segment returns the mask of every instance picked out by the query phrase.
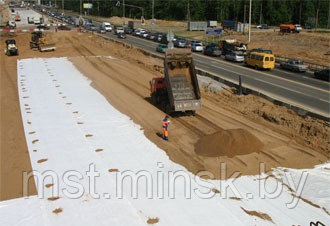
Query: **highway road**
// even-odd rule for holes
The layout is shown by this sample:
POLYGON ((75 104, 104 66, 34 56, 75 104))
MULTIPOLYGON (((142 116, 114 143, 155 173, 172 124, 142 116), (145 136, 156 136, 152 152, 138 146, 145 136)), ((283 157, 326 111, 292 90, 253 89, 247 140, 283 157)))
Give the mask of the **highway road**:
MULTIPOLYGON (((330 117, 330 100, 329 83, 327 82, 315 79, 311 73, 295 73, 276 68, 271 71, 259 71, 248 67, 243 64, 229 62, 224 60, 223 57, 217 58, 206 56, 200 53, 194 53, 194 59, 195 63, 198 68, 227 80, 238 83, 239 76, 241 76, 243 85, 273 98, 318 114, 328 118, 330 117)), ((146 50, 156 53, 156 47, 159 43, 148 40, 130 35, 127 35, 127 39, 119 39, 121 41, 146 50)), ((119 40, 112 32, 105 35, 104 36, 119 40)), ((92 21, 97 27, 101 24, 97 21, 92 21)))
MULTIPOLYGON (((246 85, 269 96, 324 116, 329 117, 330 100, 329 83, 327 82, 314 79, 310 73, 294 73, 285 71, 277 68, 271 71, 260 71, 247 67, 243 64, 234 63, 226 61, 222 58, 209 57, 199 53, 194 53, 194 60, 197 67, 225 79, 238 82, 239 75, 240 77, 241 75, 243 86, 246 85)), ((151 52, 156 52, 156 47, 158 43, 134 36, 128 35, 126 40, 120 39, 120 41, 126 42, 135 46, 142 48, 151 52)), ((106 36, 116 39, 118 38, 112 33, 108 33, 106 36)))

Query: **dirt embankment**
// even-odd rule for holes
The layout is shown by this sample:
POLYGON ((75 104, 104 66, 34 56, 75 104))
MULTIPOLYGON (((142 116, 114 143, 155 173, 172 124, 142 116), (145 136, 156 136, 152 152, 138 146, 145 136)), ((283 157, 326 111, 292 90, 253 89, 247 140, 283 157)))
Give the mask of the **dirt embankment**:
MULTIPOLYGON (((109 101, 112 105, 141 125, 146 136, 166 152, 171 160, 185 167, 193 173, 203 170, 213 173, 215 178, 220 178, 220 162, 226 163, 228 177, 235 171, 239 171, 243 174, 258 174, 260 162, 265 163, 267 169, 280 166, 296 168, 304 168, 311 167, 329 160, 329 126, 325 123, 309 117, 303 118, 284 108, 272 104, 261 98, 252 96, 237 97, 230 90, 217 94, 202 90, 202 101, 203 107, 195 117, 189 116, 171 118, 172 122, 169 129, 170 142, 163 141, 158 135, 161 130, 161 121, 165 114, 149 102, 149 82, 153 76, 162 76, 162 62, 147 56, 135 49, 128 49, 118 44, 107 42, 101 38, 88 34, 61 31, 57 33, 48 33, 49 37, 56 43, 57 48, 55 52, 42 53, 30 50, 29 46, 30 34, 21 34, 15 37, 20 53, 19 57, 1 57, 1 189, 1 199, 20 197, 21 193, 20 180, 22 171, 31 169, 29 158, 25 141, 18 102, 16 79, 16 58, 47 57, 69 57, 81 72, 93 81, 93 86, 101 92, 109 101), (229 153, 221 152, 220 156, 212 157, 200 155, 195 152, 195 143, 213 134, 222 134, 218 131, 229 131, 240 129, 246 131, 262 143, 262 147, 258 144, 256 149, 249 141, 248 135, 240 146, 251 145, 251 147, 229 153), (116 58, 103 57, 111 55, 116 58)), ((225 146, 228 140, 221 142, 214 145, 225 146)), ((4 49, 4 42, 0 41, 0 49, 4 49)), ((216 153, 220 150, 215 148, 216 153)))
POLYGON ((236 111, 253 121, 263 124, 273 130, 289 136, 294 141, 320 151, 329 157, 330 153, 330 131, 329 122, 313 118, 309 116, 305 117, 300 116, 292 110, 288 109, 285 107, 276 105, 262 98, 252 95, 239 96, 235 94, 237 92, 233 89, 229 89, 227 90, 223 90, 221 93, 217 94, 210 92, 204 92, 204 97, 209 97, 214 98, 216 102, 222 105, 226 108, 230 107, 231 109, 236 111))
MULTIPOLYGON (((293 58, 315 63, 323 65, 329 65, 330 59, 330 38, 329 34, 311 33, 306 32, 302 32, 298 34, 282 34, 278 32, 254 32, 251 38, 251 42, 248 47, 249 49, 258 48, 271 49, 275 55, 279 55, 283 57, 293 58)), ((243 36, 242 34, 231 34, 222 38, 231 39, 235 39, 239 40, 243 42, 247 42, 247 35, 243 36)))

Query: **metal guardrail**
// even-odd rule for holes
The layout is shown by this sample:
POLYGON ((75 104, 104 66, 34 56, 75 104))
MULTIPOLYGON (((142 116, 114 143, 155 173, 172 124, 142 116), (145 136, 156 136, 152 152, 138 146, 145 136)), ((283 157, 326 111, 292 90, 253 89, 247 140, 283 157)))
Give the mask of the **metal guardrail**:
MULTIPOLYGON (((314 71, 318 71, 326 69, 330 67, 330 65, 328 66, 314 63, 306 61, 303 61, 305 65, 307 65, 309 69, 310 70, 316 72, 314 71)), ((287 61, 294 58, 283 57, 278 55, 277 55, 275 55, 275 56, 276 63, 289 62, 287 61)))

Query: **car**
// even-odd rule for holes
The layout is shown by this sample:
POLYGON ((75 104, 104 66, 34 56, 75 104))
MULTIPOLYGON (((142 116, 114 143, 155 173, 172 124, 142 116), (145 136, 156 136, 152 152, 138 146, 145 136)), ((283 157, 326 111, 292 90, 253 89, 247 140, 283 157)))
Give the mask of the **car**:
POLYGON ((314 76, 315 78, 329 82, 330 82, 330 68, 326 69, 320 71, 314 72, 314 76))
POLYGON ((162 33, 158 33, 158 35, 156 37, 155 41, 160 42, 162 41, 162 38, 164 34, 162 33))
POLYGON ((167 45, 165 44, 159 44, 156 49, 156 51, 161 53, 165 53, 166 49, 167 49, 167 45))
POLYGON ((260 29, 269 29, 269 28, 267 24, 260 24, 262 25, 258 25, 257 28, 260 29))
POLYGON ((143 38, 149 38, 147 37, 151 34, 149 33, 151 32, 147 31, 141 34, 142 39, 143 38))
POLYGON ((129 27, 124 27, 124 32, 127 34, 132 34, 133 32, 133 30, 129 27))
POLYGON ((180 48, 186 48, 187 44, 187 40, 183 38, 179 38, 175 41, 174 42, 174 46, 180 48))
POLYGON ((286 62, 282 62, 280 63, 280 67, 284 69, 298 72, 303 72, 307 71, 308 67, 306 65, 305 66, 303 61, 292 59, 290 59, 286 62))
POLYGON ((97 27, 96 26, 92 24, 91 26, 90 24, 90 30, 92 31, 96 31, 97 29, 97 27))
POLYGON ((216 44, 210 44, 206 46, 203 53, 206 55, 210 56, 214 56, 218 57, 222 55, 222 53, 220 47, 216 44))
POLYGON ((111 32, 112 30, 112 28, 111 23, 107 22, 104 22, 99 26, 103 28, 101 29, 103 29, 107 32, 111 32))
POLYGON ((225 59, 229 61, 238 62, 244 62, 244 57, 243 52, 239 51, 230 51, 232 52, 227 52, 225 56, 225 59))
POLYGON ((68 30, 68 31, 72 29, 68 27, 63 25, 61 25, 56 28, 59 30, 68 30))
POLYGON ((118 38, 122 39, 126 39, 127 37, 125 33, 123 32, 119 32, 117 35, 118 38))
POLYGON ((156 36, 155 37, 155 33, 149 33, 149 36, 148 34, 147 39, 152 40, 154 40, 156 36))
POLYGON ((191 50, 194 52, 202 52, 203 51, 203 47, 202 43, 192 43, 191 46, 191 50))
POLYGON ((43 25, 38 25, 37 28, 40 29, 44 30, 48 30, 51 28, 47 26, 42 24, 43 25))
POLYGON ((115 25, 114 30, 114 34, 116 35, 120 33, 124 33, 124 29, 123 26, 119 26, 115 25))
POLYGON ((106 31, 101 25, 98 31, 100 34, 105 34, 106 32, 106 31))

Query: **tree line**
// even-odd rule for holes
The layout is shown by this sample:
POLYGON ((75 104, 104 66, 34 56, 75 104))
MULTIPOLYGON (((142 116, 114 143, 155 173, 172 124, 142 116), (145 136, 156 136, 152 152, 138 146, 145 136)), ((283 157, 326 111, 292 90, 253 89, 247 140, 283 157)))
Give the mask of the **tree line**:
MULTIPOLYGON (((330 0, 252 0, 252 24, 259 24, 278 25, 282 23, 289 23, 322 27, 329 28, 330 10, 330 0)), ((154 0, 154 18, 158 19, 173 20, 188 20, 195 21, 216 20, 220 22, 225 19, 236 20, 242 22, 248 22, 249 14, 249 0, 154 0)), ((107 17, 123 15, 123 0, 81 0, 82 3, 92 3, 94 7, 87 12, 91 15, 97 15, 107 17)), ((152 18, 152 0, 125 0, 125 17, 140 18, 142 15, 142 9, 137 7, 143 7, 143 14, 144 18, 148 19, 152 18)), ((64 0, 64 8, 72 11, 80 12, 80 0, 64 0)), ((58 7, 61 8, 61 0, 57 0, 58 7)), ((49 2, 49 0, 42 0, 44 4, 49 2)), ((55 0, 50 0, 54 4, 55 0)), ((84 14, 85 9, 82 10, 84 14)))

